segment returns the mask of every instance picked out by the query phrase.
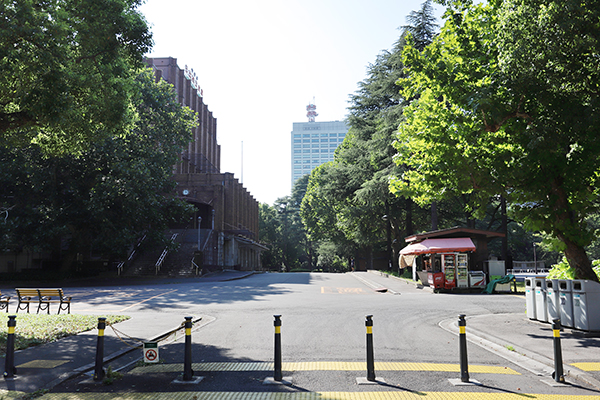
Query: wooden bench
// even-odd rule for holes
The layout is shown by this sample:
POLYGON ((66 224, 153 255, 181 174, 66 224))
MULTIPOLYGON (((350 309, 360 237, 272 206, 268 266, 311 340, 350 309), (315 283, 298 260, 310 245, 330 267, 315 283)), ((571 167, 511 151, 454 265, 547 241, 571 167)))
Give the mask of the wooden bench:
POLYGON ((0 310, 1 310, 5 308, 7 313, 9 312, 8 307, 9 302, 10 298, 9 296, 3 295, 0 292, 0 310))
POLYGON ((41 310, 46 310, 49 315, 50 313, 50 303, 59 303, 58 315, 62 309, 66 311, 70 314, 70 307, 71 297, 65 296, 63 290, 60 288, 42 288, 38 289, 22 288, 16 289, 18 300, 17 312, 22 309, 27 311, 29 314, 29 306, 32 302, 38 304, 37 314, 41 310))

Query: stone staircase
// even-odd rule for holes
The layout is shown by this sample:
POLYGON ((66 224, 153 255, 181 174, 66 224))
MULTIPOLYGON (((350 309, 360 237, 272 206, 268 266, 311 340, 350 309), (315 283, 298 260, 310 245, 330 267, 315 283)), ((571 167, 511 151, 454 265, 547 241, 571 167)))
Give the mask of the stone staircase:
POLYGON ((164 251, 164 247, 141 246, 138 257, 124 270, 122 275, 131 277, 142 276, 181 277, 188 277, 195 276, 195 270, 190 263, 197 247, 197 243, 189 243, 182 240, 184 235, 183 230, 172 230, 165 233, 165 237, 169 239, 176 233, 179 234, 175 240, 181 246, 176 250, 169 251, 164 260, 159 270, 157 271, 156 264, 164 251))

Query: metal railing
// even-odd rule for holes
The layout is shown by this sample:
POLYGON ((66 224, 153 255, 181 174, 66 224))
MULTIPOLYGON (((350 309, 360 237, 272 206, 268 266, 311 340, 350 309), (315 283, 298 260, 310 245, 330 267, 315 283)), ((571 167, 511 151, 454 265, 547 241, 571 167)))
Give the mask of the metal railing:
POLYGON ((118 277, 119 276, 120 276, 123 270, 125 265, 130 263, 133 259, 137 252, 140 246, 146 238, 145 234, 143 237, 139 239, 131 253, 129 255, 126 261, 121 261, 117 266, 118 277))
POLYGON ((199 271, 200 267, 194 262, 194 259, 191 260, 192 268, 196 269, 195 270, 195 274, 198 275, 199 275, 199 271))
MULTIPOLYGON (((165 247, 158 260, 155 265, 155 275, 157 275, 160 270, 163 263, 169 251, 168 247, 165 247)), ((174 233, 171 238, 171 241, 175 241, 178 235, 178 233, 174 233)))

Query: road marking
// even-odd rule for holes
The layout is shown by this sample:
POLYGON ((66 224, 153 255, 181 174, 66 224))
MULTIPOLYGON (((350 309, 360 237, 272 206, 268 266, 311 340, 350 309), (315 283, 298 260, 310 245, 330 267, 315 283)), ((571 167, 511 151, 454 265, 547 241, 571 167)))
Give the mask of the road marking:
POLYGON ((586 371, 600 371, 600 362, 582 362, 578 363, 569 364, 581 370, 586 371))
MULTIPOLYGON (((364 371, 366 368, 366 362, 282 362, 282 370, 289 371, 364 371)), ((210 363, 193 363, 191 368, 195 371, 212 372, 268 371, 273 371, 274 367, 273 362, 249 362, 243 363, 221 362, 214 362, 210 363)), ((393 362, 375 362, 375 370, 382 371, 418 371, 441 372, 460 372, 460 364, 393 362)), ((183 364, 160 364, 158 365, 149 365, 135 368, 130 373, 137 374, 150 373, 181 372, 183 369, 183 364)), ((484 373, 510 375, 521 375, 511 368, 499 366, 469 365, 469 371, 473 373, 484 373)))
POLYGON ((337 288, 325 287, 321 287, 321 293, 324 294, 368 294, 370 293, 366 291, 361 288, 343 288, 335 287, 337 288))
POLYGON ((66 363, 70 362, 72 360, 34 360, 15 366, 18 368, 31 368, 50 369, 55 368, 66 363))
POLYGON ((133 307, 137 306, 155 298, 163 296, 177 291, 179 289, 175 289, 158 295, 153 296, 142 301, 138 302, 126 307, 119 310, 116 312, 122 312, 127 310, 133 307))
POLYGON ((451 399, 464 400, 530 399, 537 400, 586 400, 597 399, 597 396, 579 395, 549 394, 465 392, 436 392, 402 391, 351 392, 219 392, 191 392, 135 393, 55 393, 44 394, 40 399, 45 400, 139 400, 143 399, 166 400, 271 400, 402 400, 451 399))

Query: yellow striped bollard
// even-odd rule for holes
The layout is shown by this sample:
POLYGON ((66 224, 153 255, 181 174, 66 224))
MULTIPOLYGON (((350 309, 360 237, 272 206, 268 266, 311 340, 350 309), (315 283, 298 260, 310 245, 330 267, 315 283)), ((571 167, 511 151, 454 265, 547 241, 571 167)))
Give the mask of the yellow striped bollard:
POLYGON ((460 360, 461 382, 469 382, 470 376, 469 378, 468 365, 467 351, 466 328, 466 322, 464 314, 460 314, 458 323, 459 329, 459 342, 460 360))
POLYGON ((366 328, 366 334, 367 356, 367 381, 376 381, 375 371, 374 366, 374 356, 373 341, 372 328, 373 326, 372 315, 367 315, 365 324, 366 328))
POLYGON ((274 341, 274 381, 280 382, 283 380, 282 369, 281 341, 281 315, 274 315, 275 320, 274 321, 275 332, 274 341))
POLYGON ((553 331, 554 353, 554 364, 555 370, 552 375, 555 381, 561 383, 565 383, 563 368, 562 354, 560 336, 560 319, 553 319, 553 323, 552 325, 553 331))
POLYGON ((183 381, 190 381, 193 379, 192 360, 192 342, 191 337, 192 321, 192 317, 185 317, 185 325, 184 323, 185 331, 185 343, 184 362, 184 366, 183 381))
POLYGON ((98 333, 96 354, 95 363, 95 371, 93 377, 93 381, 102 381, 105 376, 105 372, 103 368, 104 348, 104 333, 106 326, 106 318, 102 317, 98 317, 98 333))
POLYGON ((16 369, 14 365, 14 351, 15 335, 16 319, 16 315, 10 316, 7 324, 8 330, 6 346, 5 366, 4 377, 6 379, 14 379, 16 373, 16 369))

